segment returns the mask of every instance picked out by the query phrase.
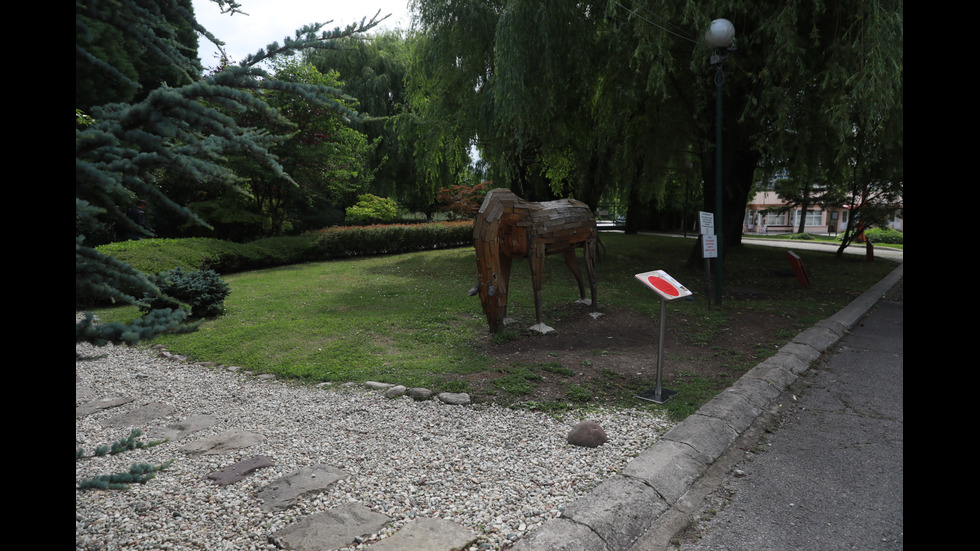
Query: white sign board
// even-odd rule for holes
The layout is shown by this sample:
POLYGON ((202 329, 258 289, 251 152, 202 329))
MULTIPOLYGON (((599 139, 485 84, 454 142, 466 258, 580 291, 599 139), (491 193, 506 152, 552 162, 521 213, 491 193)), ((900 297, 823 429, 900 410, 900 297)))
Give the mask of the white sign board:
POLYGON ((671 300, 692 295, 690 291, 665 272, 661 270, 657 270, 634 275, 638 280, 649 288, 656 292, 663 298, 667 300, 671 300))
POLYGON ((701 236, 702 238, 702 258, 717 258, 718 254, 717 240, 717 236, 713 234, 706 234, 701 236))
POLYGON ((714 214, 709 212, 699 211, 700 223, 700 233, 703 235, 715 235, 714 226, 714 214))

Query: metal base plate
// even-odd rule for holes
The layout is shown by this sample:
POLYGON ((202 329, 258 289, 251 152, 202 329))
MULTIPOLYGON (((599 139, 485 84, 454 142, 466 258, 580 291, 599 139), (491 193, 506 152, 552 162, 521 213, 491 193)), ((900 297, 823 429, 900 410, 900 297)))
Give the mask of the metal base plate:
POLYGON ((637 398, 660 404, 667 402, 672 397, 678 394, 678 391, 669 390, 661 387, 659 395, 656 388, 652 388, 647 391, 636 396, 637 398))

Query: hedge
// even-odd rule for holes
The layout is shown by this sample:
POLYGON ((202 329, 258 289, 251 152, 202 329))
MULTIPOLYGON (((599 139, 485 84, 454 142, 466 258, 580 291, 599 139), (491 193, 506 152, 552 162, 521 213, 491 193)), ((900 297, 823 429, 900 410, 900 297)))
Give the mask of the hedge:
POLYGON ((392 254, 472 245, 472 221, 417 224, 401 224, 331 227, 297 236, 267 238, 244 244, 210 238, 148 239, 113 243, 96 247, 100 252, 118 259, 147 274, 154 274, 179 268, 190 270, 213 270, 222 274, 306 262, 337 259, 368 255, 392 254))

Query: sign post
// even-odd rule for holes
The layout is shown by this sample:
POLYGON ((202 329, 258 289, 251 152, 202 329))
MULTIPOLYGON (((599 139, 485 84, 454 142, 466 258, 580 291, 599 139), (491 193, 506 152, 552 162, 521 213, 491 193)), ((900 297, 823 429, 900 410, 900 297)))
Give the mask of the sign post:
POLYGON ((647 391, 638 395, 637 398, 663 404, 671 397, 677 394, 677 391, 662 388, 663 363, 666 326, 666 305, 668 301, 692 295, 690 291, 662 270, 657 270, 634 275, 639 281, 659 295, 661 299, 660 327, 656 382, 654 386, 647 391))
MULTIPOLYGON (((711 278, 710 259, 714 258, 718 258, 719 251, 717 238, 714 227, 714 213, 699 211, 700 223, 702 254, 705 264, 705 280, 707 283, 707 293, 709 309, 711 304, 712 287, 711 278)), ((720 286, 720 279, 714 283, 720 286)), ((719 293, 718 304, 720 304, 720 291, 719 293)))

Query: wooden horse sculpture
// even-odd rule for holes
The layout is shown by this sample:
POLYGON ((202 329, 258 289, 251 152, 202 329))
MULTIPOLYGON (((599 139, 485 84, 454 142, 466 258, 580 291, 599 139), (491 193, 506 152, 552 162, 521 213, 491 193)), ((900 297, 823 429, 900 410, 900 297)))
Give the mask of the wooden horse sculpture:
POLYGON ((584 284, 577 264, 575 248, 583 248, 590 282, 592 311, 596 312, 596 261, 598 233, 594 216, 587 205, 579 201, 569 199, 538 203, 525 201, 508 189, 501 188, 488 191, 475 221, 474 240, 477 257, 477 285, 469 291, 470 296, 478 293, 492 333, 498 332, 505 321, 512 259, 528 257, 533 284, 537 325, 531 329, 546 333, 553 330, 542 323, 542 306, 541 291, 544 260, 547 255, 562 253, 569 268, 577 279, 581 300, 585 301, 584 284))

